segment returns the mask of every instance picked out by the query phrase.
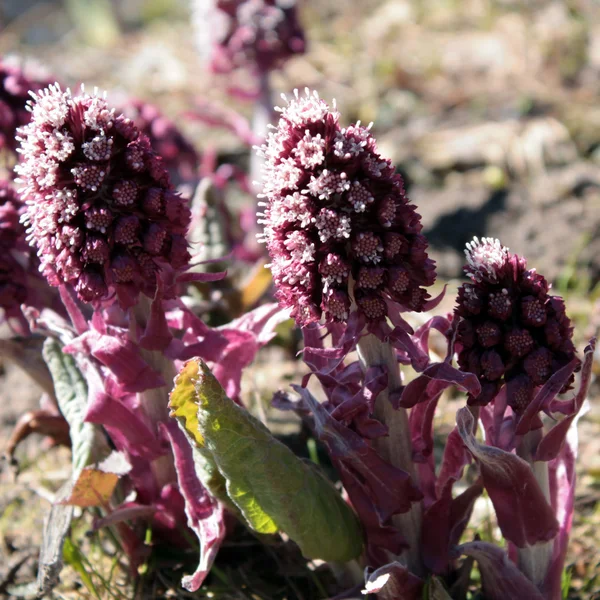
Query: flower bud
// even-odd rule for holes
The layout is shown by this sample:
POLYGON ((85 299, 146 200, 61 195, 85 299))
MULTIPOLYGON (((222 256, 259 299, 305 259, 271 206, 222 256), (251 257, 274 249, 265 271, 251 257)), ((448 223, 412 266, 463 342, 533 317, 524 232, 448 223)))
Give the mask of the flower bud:
MULTIPOLYGON (((494 399, 505 382, 507 386, 507 401, 516 413, 524 411, 533 397, 536 386, 544 385, 552 374, 575 358, 570 319, 566 315, 562 298, 548 296, 549 286, 546 280, 532 269, 528 271, 525 259, 511 254, 497 239, 475 239, 467 245, 465 270, 473 282, 460 286, 454 315, 461 318, 458 325, 456 338, 459 364, 463 370, 477 375, 482 385, 482 393, 476 398, 468 398, 471 404, 486 404, 494 399)), ((573 380, 572 376, 562 390, 566 392, 573 380)))

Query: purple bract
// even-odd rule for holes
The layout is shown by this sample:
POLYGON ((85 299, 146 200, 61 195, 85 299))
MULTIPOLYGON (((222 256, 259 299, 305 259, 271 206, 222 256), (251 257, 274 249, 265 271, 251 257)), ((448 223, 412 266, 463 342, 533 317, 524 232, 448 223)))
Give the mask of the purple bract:
MULTIPOLYGON (((482 392, 477 398, 469 397, 469 403, 482 405, 490 403, 506 382, 508 402, 515 412, 522 413, 533 398, 534 390, 545 383, 551 375, 575 358, 571 323, 566 314, 562 298, 548 295, 549 283, 533 269, 528 270, 526 260, 510 253, 498 240, 488 238, 474 239, 466 249, 467 263, 464 269, 473 282, 460 286, 455 315, 462 318, 458 324, 456 339, 460 369, 477 375, 482 385, 482 392)), ((561 391, 566 391, 574 380, 572 376, 561 391)))
POLYGON ((26 219, 30 241, 37 247, 42 270, 51 285, 71 284, 82 301, 95 302, 113 299, 116 293, 122 305, 133 305, 140 291, 152 297, 156 288, 156 274, 161 268, 180 269, 188 265, 189 255, 185 235, 190 219, 189 209, 171 186, 168 174, 160 158, 154 153, 146 136, 142 135, 130 120, 110 109, 104 97, 82 93, 76 97, 54 85, 36 94, 30 106, 32 121, 20 130, 22 161, 17 169, 22 187, 22 195, 27 204, 26 219))
POLYGON ((271 268, 280 304, 293 308, 293 316, 301 324, 317 321, 323 316, 326 321, 347 321, 351 310, 358 310, 370 323, 384 319, 388 311, 386 299, 391 299, 410 310, 420 311, 428 295, 424 287, 432 284, 435 278, 434 263, 427 256, 427 241, 421 233, 421 219, 405 195, 402 177, 396 173, 389 160, 379 156, 370 128, 356 124, 343 129, 339 123, 339 113, 307 90, 306 97, 296 95, 281 112, 279 123, 260 150, 265 158, 263 196, 267 199, 261 221, 264 225, 264 238, 272 261, 271 268))

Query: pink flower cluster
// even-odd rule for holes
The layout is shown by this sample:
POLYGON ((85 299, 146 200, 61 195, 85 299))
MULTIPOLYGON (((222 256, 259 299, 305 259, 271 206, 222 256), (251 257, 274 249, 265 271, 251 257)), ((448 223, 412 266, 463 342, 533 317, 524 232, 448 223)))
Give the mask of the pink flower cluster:
POLYGON ((187 266, 189 255, 185 235, 190 219, 189 209, 171 186, 168 174, 159 157, 154 153, 146 136, 142 135, 132 121, 110 109, 104 97, 82 93, 74 96, 55 84, 37 94, 29 107, 32 114, 31 122, 20 130, 22 160, 17 169, 22 187, 22 195, 27 204, 26 222, 30 241, 37 247, 42 270, 51 285, 71 284, 82 301, 89 302, 112 299, 116 293, 122 305, 132 305, 140 292, 152 296, 156 287, 156 274, 161 268, 178 269, 187 266))
POLYGON ((384 319, 388 311, 386 300, 390 299, 411 310, 421 310, 428 295, 424 287, 433 284, 435 277, 434 263, 427 256, 427 241, 423 235, 420 217, 405 195, 402 179, 388 160, 380 156, 369 128, 356 124, 343 129, 339 123, 339 113, 307 90, 306 96, 296 95, 281 112, 278 126, 269 136, 261 151, 265 158, 263 195, 266 201, 261 221, 264 225, 264 238, 272 261, 271 268, 280 304, 293 308, 293 315, 300 324, 318 321, 322 316, 328 321, 346 321, 354 307, 371 322, 384 319))
POLYGON ((289 58, 295 54, 304 52, 305 46, 304 34, 297 17, 296 0, 196 0, 195 19, 202 46, 206 46, 205 40, 212 42, 212 53, 211 68, 217 73, 226 73, 240 67, 248 66, 255 67, 264 72, 278 67, 289 58))
POLYGON ((26 104, 30 97, 29 91, 37 91, 51 83, 31 67, 22 69, 16 62, 14 64, 7 60, 1 60, 0 65, 0 150, 5 148, 14 151, 16 147, 15 135, 17 128, 29 122, 30 114, 26 109, 26 104))
MULTIPOLYGON (((462 370, 476 374, 482 385, 482 393, 476 398, 470 397, 469 403, 484 405, 492 401, 506 382, 508 402, 515 412, 522 413, 532 400, 535 388, 546 383, 549 377, 575 357, 571 323, 566 314, 562 298, 549 295, 549 283, 533 269, 528 270, 526 260, 510 253, 498 240, 488 238, 474 239, 466 249, 467 263, 465 270, 472 281, 459 289, 455 314, 461 318, 457 328, 458 360, 462 370)), ((562 391, 568 390, 573 380, 572 375, 562 391)))

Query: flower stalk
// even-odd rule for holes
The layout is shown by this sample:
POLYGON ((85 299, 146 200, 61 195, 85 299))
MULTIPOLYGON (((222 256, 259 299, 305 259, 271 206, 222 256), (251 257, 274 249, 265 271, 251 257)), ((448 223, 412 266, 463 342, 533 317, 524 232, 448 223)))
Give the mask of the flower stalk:
MULTIPOLYGON (((400 391, 402 383, 395 350, 388 342, 383 342, 371 333, 358 340, 357 348, 360 364, 365 373, 371 367, 383 366, 387 372, 388 380, 387 387, 380 392, 375 402, 373 417, 387 427, 388 435, 377 438, 372 442, 380 457, 393 466, 402 470, 409 474, 415 485, 419 484, 412 457, 411 435, 407 411, 401 407, 395 408, 390 400, 390 395, 400 391)), ((424 568, 420 552, 422 509, 420 502, 413 502, 410 508, 407 512, 394 515, 391 520, 393 524, 401 533, 409 545, 399 558, 404 562, 411 573, 419 576, 424 574, 424 568)))
MULTIPOLYGON (((538 588, 543 584, 551 564, 554 540, 539 542, 533 545, 522 548, 517 548, 518 564, 520 569, 538 588)), ((547 502, 551 503, 549 469, 548 462, 535 460, 535 453, 543 435, 542 429, 534 429, 525 434, 518 444, 516 450, 517 455, 527 462, 530 466, 534 476, 547 502)))

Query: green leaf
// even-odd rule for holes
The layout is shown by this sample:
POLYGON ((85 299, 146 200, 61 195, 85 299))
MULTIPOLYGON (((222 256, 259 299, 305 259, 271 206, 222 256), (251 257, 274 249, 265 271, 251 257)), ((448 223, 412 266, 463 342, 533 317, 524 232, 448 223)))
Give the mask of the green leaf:
POLYGON ((66 563, 68 564, 78 573, 87 589, 93 597, 99 599, 100 597, 90 575, 86 570, 81 552, 77 546, 68 538, 64 542, 63 555, 66 563))
POLYGON ((204 362, 194 358, 186 364, 177 379, 170 400, 171 415, 178 419, 202 454, 207 457, 225 480, 227 495, 236 506, 249 526, 259 533, 284 532, 297 543, 306 557, 343 562, 356 558, 362 552, 362 533, 357 517, 330 482, 312 465, 298 458, 284 445, 275 439, 264 425, 227 397, 224 391, 204 362))
POLYGON ((71 356, 63 354, 61 344, 54 339, 49 338, 44 341, 43 356, 52 376, 55 393, 61 412, 69 424, 70 435, 72 444, 72 455, 73 471, 71 479, 57 493, 57 502, 52 507, 44 525, 43 540, 38 565, 37 585, 40 594, 48 594, 57 583, 62 566, 62 557, 73 558, 73 551, 69 545, 63 547, 73 516, 73 507, 59 503, 69 496, 77 485, 87 465, 100 461, 110 454, 110 448, 100 429, 95 425, 84 422, 87 406, 88 391, 86 382, 71 356))
POLYGON ((99 427, 93 424, 84 422, 88 401, 88 390, 86 382, 79 370, 72 356, 63 353, 61 344, 55 339, 49 338, 44 341, 43 353, 44 359, 50 370, 53 379, 56 396, 61 412, 69 424, 72 448, 74 480, 84 467, 92 463, 99 462, 108 456, 110 449, 105 437, 99 427))
POLYGON ((176 417, 193 450, 194 465, 197 475, 202 483, 212 496, 218 499, 239 516, 236 506, 232 503, 227 495, 226 486, 226 481, 219 471, 210 453, 205 450, 203 437, 199 430, 197 414, 195 380, 198 369, 197 364, 193 361, 188 361, 176 378, 175 386, 170 395, 169 406, 171 410, 170 416, 176 417))

